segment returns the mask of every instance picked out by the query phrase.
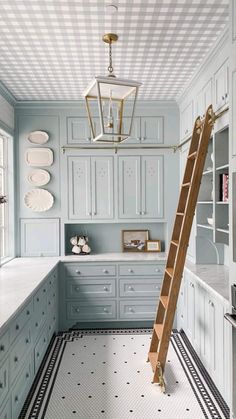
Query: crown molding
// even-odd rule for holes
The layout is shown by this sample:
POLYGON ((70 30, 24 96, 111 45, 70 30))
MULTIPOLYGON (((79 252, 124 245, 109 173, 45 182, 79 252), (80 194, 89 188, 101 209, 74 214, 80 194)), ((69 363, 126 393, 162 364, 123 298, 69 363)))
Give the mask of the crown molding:
POLYGON ((219 38, 216 41, 209 52, 197 68, 195 72, 188 83, 187 87, 185 87, 185 88, 176 99, 177 104, 179 105, 181 104, 188 93, 195 85, 197 80, 201 74, 205 71, 212 61, 220 51, 229 41, 229 27, 227 26, 223 31, 219 38))
POLYGON ((10 104, 13 106, 15 106, 17 102, 17 99, 15 97, 5 85, 0 81, 0 92, 1 96, 3 96, 8 102, 10 104))
MULTIPOLYGON (((52 100, 46 101, 40 100, 17 100, 15 103, 15 109, 22 109, 31 107, 34 108, 69 108, 73 107, 80 108, 85 108, 85 104, 84 100, 65 101, 61 100, 56 100, 58 101, 52 100)), ((153 107, 155 106, 163 108, 168 108, 172 107, 174 108, 178 108, 178 103, 174 100, 170 101, 170 100, 163 101, 153 100, 137 100, 136 105, 136 109, 142 106, 149 107, 153 107)))

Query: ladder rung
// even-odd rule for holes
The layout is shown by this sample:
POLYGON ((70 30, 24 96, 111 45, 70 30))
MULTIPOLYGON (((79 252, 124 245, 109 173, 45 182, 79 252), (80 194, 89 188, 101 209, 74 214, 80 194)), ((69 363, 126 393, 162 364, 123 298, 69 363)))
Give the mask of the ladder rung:
POLYGON ((172 268, 167 267, 165 270, 165 271, 172 279, 174 269, 172 268))
POLYGON ((186 182, 188 183, 184 183, 183 182, 182 187, 190 187, 191 183, 192 182, 186 182))
POLYGON ((176 215, 179 216, 184 216, 185 213, 183 212, 177 212, 176 215))
POLYGON ((188 156, 189 161, 190 160, 194 160, 195 159, 197 155, 197 151, 196 151, 192 153, 188 156))
POLYGON ((151 364, 151 365, 153 372, 155 372, 158 358, 158 353, 156 352, 149 352, 148 354, 148 358, 151 364))
POLYGON ((179 241, 175 240, 173 240, 170 242, 176 246, 180 245, 179 244, 179 241))
POLYGON ((169 298, 168 296, 160 296, 160 300, 164 308, 166 309, 168 304, 169 298))
POLYGON ((154 329, 159 341, 160 341, 161 337, 162 337, 163 329, 163 324, 154 324, 154 329))

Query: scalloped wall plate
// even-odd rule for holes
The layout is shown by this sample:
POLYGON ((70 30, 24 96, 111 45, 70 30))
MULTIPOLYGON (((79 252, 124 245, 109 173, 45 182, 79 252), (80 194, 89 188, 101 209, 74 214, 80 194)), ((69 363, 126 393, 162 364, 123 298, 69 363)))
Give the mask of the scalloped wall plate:
POLYGON ((34 186, 43 186, 49 183, 51 176, 50 178, 50 174, 48 171, 41 169, 34 169, 28 174, 27 179, 30 184, 34 186))
POLYGON ((28 139, 31 143, 38 144, 45 144, 49 139, 49 134, 47 132, 43 131, 32 131, 34 132, 30 132, 29 136, 28 134, 28 139))
POLYGON ((44 189, 37 189, 39 188, 31 190, 24 195, 24 202, 25 206, 33 211, 38 212, 44 212, 48 210, 53 206, 54 202, 54 198, 52 194, 48 191, 44 189))
POLYGON ((25 159, 26 163, 30 166, 35 166, 44 167, 51 166, 53 163, 53 153, 51 149, 47 148, 28 148, 26 151, 25 155, 25 159))

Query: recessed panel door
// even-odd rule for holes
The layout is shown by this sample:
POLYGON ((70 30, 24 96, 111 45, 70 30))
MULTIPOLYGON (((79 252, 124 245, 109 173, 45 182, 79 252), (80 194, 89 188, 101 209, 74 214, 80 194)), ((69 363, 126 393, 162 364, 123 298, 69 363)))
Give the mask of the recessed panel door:
POLYGON ((126 156, 124 157, 119 157, 119 214, 119 218, 128 218, 132 219, 141 217, 141 190, 140 179, 141 175, 140 168, 140 156, 126 156))
POLYGON ((113 157, 101 156, 97 157, 92 157, 91 162, 92 160, 92 219, 112 219, 114 214, 113 193, 114 188, 113 171, 113 157))
POLYGON ((90 172, 91 170, 90 157, 68 157, 68 180, 69 202, 69 219, 91 219, 92 214, 91 203, 91 179, 90 172))
POLYGON ((141 218, 162 218, 163 216, 164 197, 163 196, 163 156, 144 156, 141 158, 142 166, 141 164, 142 178, 142 188, 141 186, 142 193, 141 218))

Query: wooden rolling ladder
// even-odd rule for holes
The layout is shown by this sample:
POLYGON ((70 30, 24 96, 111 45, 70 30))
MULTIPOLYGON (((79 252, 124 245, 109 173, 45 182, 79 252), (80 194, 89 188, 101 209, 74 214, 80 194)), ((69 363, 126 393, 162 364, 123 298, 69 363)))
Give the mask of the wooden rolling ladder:
POLYGON ((169 344, 181 282, 192 224, 206 156, 210 137, 215 118, 211 105, 206 112, 204 120, 197 118, 195 122, 184 174, 183 181, 181 187, 178 205, 167 260, 156 318, 154 324, 153 331, 148 358, 151 364, 154 375, 153 378, 153 383, 158 383, 165 392, 165 384, 163 376, 169 344))

